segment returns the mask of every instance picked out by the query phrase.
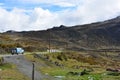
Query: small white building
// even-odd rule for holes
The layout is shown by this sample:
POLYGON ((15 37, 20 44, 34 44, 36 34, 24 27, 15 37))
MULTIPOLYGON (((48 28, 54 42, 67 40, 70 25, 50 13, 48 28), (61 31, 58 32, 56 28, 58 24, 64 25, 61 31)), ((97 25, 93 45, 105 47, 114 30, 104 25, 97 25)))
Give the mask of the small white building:
POLYGON ((56 49, 49 49, 51 50, 47 50, 47 52, 62 52, 62 50, 56 49))

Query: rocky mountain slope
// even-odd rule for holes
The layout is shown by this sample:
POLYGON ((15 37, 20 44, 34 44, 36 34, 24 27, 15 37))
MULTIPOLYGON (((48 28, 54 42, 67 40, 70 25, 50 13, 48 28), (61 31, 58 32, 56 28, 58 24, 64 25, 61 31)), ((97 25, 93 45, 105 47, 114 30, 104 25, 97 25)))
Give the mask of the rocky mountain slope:
POLYGON ((101 22, 93 23, 84 25, 68 26, 61 25, 60 27, 54 27, 50 29, 41 31, 21 31, 23 32, 10 31, 3 33, 0 34, 0 39, 1 43, 0 44, 1 48, 11 47, 16 46, 21 46, 25 48, 25 49, 29 51, 32 51, 37 50, 35 51, 45 50, 49 48, 49 46, 52 48, 56 49, 63 48, 61 49, 77 50, 94 49, 119 49, 120 47, 120 17, 118 17, 113 19, 101 22))

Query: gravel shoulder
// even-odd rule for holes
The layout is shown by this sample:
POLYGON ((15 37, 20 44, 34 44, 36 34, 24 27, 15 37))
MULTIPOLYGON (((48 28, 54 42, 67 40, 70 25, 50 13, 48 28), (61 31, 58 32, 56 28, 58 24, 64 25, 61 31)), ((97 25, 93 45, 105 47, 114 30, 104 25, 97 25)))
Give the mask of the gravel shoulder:
MULTIPOLYGON (((25 59, 24 55, 15 55, 11 56, 4 56, 4 61, 6 62, 15 64, 20 72, 27 76, 31 79, 32 79, 32 70, 33 66, 32 68, 32 62, 29 61, 25 59)), ((41 73, 35 70, 35 80, 56 80, 58 79, 45 75, 44 75, 41 73)), ((37 66, 36 64, 35 66, 37 66)))

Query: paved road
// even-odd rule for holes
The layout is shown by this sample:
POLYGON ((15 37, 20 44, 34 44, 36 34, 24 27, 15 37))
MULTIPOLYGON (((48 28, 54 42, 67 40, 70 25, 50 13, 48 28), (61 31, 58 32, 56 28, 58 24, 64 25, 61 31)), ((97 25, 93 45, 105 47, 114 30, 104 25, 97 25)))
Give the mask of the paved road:
MULTIPOLYGON (((0 55, 4 57, 4 61, 11 63, 14 63, 17 67, 21 73, 22 73, 30 78, 31 78, 32 72, 32 62, 29 61, 25 59, 24 55, 11 55, 13 56, 9 55, 0 55)), ((52 77, 45 75, 44 75, 39 72, 35 70, 35 80, 41 80, 45 79, 52 80, 59 80, 52 77)))

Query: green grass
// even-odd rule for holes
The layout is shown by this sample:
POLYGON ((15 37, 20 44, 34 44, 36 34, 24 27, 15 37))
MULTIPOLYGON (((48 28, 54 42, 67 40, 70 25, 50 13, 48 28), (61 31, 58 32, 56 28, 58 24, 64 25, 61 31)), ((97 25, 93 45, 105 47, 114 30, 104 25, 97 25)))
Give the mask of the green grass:
POLYGON ((68 71, 69 70, 57 68, 51 68, 47 67, 49 68, 44 69, 46 68, 40 68, 40 72, 41 70, 45 75, 46 73, 53 76, 65 76, 68 71))
POLYGON ((83 71, 79 69, 80 70, 75 69, 77 70, 73 69, 69 69, 65 68, 67 69, 57 68, 41 68, 41 70, 44 74, 48 74, 52 76, 64 76, 62 80, 91 80, 87 77, 93 78, 93 80, 102 80, 103 79, 102 74, 94 74, 92 73, 81 76, 75 75, 68 75, 69 72, 79 72, 83 71))
MULTIPOLYGON (((50 54, 46 54, 43 56, 47 56, 49 60, 50 61, 47 61, 42 58, 43 59, 39 58, 34 58, 33 55, 26 55, 26 57, 28 60, 38 62, 43 65, 43 64, 47 66, 42 66, 38 67, 38 71, 39 70, 45 74, 53 76, 65 76, 61 79, 64 80, 119 80, 120 78, 120 76, 116 76, 110 75, 107 74, 106 69, 104 66, 108 66, 105 64, 102 66, 98 64, 93 65, 89 64, 92 60, 95 60, 91 58, 93 57, 88 57, 88 60, 86 60, 86 58, 78 57, 79 56, 82 54, 72 53, 69 54, 68 52, 67 54, 56 53, 52 54, 52 53, 50 54), (74 75, 68 75, 69 72, 80 72, 84 70, 82 69, 93 69, 93 71, 91 72, 88 73, 90 74, 86 74, 82 76, 74 75), (55 66, 57 65, 53 64, 56 60, 59 63, 64 65, 63 67, 55 66), (76 68, 72 67, 75 66, 82 66, 84 67, 76 68), (89 63, 85 63, 86 61, 89 63), (85 59, 85 62, 84 61, 85 59), (90 78, 92 79, 89 79, 90 78)), ((98 57, 96 61, 103 62, 103 60, 102 59, 98 60, 99 59, 98 57)))
POLYGON ((65 68, 51 67, 44 67, 40 68, 40 72, 41 70, 45 75, 46 73, 52 76, 66 76, 68 72, 81 72, 83 70, 78 70, 65 68))
POLYGON ((16 69, 6 69, 1 71, 0 72, 0 80, 30 80, 30 79, 26 77, 26 76, 22 74, 16 69))
POLYGON ((106 75, 108 76, 104 76, 103 80, 120 80, 120 76, 114 76, 106 75))
POLYGON ((120 78, 120 76, 112 76, 108 75, 104 72, 100 73, 101 72, 97 73, 93 73, 95 72, 87 74, 82 76, 74 75, 68 75, 68 72, 81 72, 82 70, 69 69, 65 68, 67 69, 57 68, 53 67, 55 68, 48 68, 44 67, 46 68, 41 68, 40 71, 41 71, 45 74, 47 74, 53 76, 65 76, 61 79, 64 80, 119 80, 120 78))
POLYGON ((0 66, 0 80, 30 80, 30 79, 26 77, 26 76, 19 72, 14 64, 5 63, 1 65, 0 66))
POLYGON ((84 70, 82 69, 76 69, 64 68, 60 68, 50 67, 52 68, 48 67, 49 68, 43 67, 45 68, 40 68, 40 72, 41 70, 44 74, 48 74, 52 76, 64 76, 62 80, 89 80, 88 77, 93 78, 93 80, 102 80, 103 79, 102 74, 103 73, 98 73, 96 74, 91 72, 82 76, 76 75, 70 75, 67 73, 72 72, 81 72, 84 70))
POLYGON ((103 79, 101 75, 102 74, 88 74, 90 75, 77 76, 68 76, 63 79, 64 80, 102 80, 103 79))
POLYGON ((15 68, 15 65, 9 64, 10 63, 7 63, 0 65, 0 69, 5 70, 6 69, 10 69, 15 68))

